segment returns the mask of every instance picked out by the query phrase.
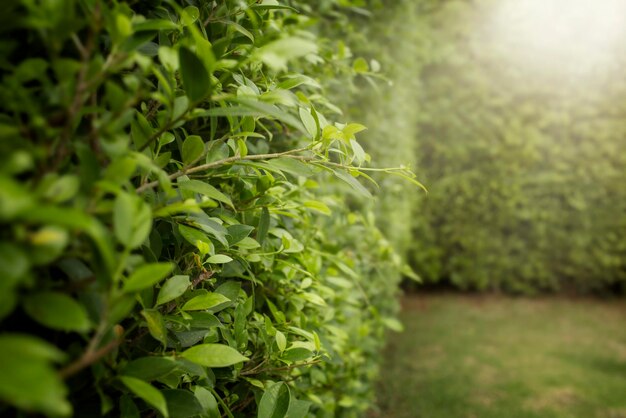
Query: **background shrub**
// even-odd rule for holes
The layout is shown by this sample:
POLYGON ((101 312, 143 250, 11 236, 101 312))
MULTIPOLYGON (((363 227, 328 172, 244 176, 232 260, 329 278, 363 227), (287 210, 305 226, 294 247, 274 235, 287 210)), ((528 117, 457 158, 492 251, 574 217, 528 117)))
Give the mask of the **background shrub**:
MULTIPOLYGON (((424 40, 416 57, 406 57, 406 66, 417 70, 415 77, 421 79, 413 103, 417 110, 417 139, 418 173, 431 192, 414 207, 414 247, 411 252, 412 266, 429 282, 446 281, 464 289, 498 289, 519 292, 573 288, 581 290, 622 289, 626 278, 626 190, 623 186, 626 144, 624 119, 626 90, 626 79, 617 71, 598 71, 582 79, 580 68, 563 68, 568 62, 561 62, 555 75, 534 72, 528 68, 541 62, 510 64, 499 40, 485 35, 484 22, 493 3, 486 0, 473 4, 456 1, 436 5, 421 1, 420 28, 424 40)), ((605 68, 620 68, 621 57, 612 57, 612 65, 605 68)))
MULTIPOLYGON (((361 11, 346 2, 325 1, 315 13, 305 3, 266 1, 157 1, 128 3, 69 0, 39 2, 7 1, 2 17, 0 49, 0 212, 1 232, 0 351, 0 414, 5 415, 40 413, 50 416, 165 416, 178 417, 257 416, 261 417, 356 416, 367 408, 385 328, 397 329, 395 293, 401 262, 360 201, 371 193, 360 181, 369 157, 355 139, 364 126, 350 122, 329 98, 330 79, 349 80, 362 71, 360 60, 345 53, 345 46, 321 36, 321 12, 334 19, 346 11, 361 11)), ((411 173, 403 169, 393 171, 411 177, 411 173)))

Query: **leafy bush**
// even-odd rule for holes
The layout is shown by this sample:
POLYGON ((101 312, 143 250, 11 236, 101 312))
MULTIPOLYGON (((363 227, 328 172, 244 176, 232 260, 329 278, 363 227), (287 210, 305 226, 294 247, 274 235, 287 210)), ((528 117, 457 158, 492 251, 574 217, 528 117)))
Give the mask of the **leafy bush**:
POLYGON ((623 74, 596 74, 592 80, 529 77, 528 69, 504 64, 495 39, 482 36, 478 16, 484 18, 486 8, 495 4, 486 0, 472 4, 456 1, 427 8, 429 1, 423 1, 424 12, 420 14, 422 38, 430 40, 419 47, 421 89, 414 103, 418 108, 418 173, 431 192, 415 208, 415 244, 411 262, 425 280, 434 282, 444 280, 464 289, 499 289, 523 293, 568 288, 583 290, 616 290, 626 282, 626 190, 623 186, 626 146, 624 125, 626 84, 623 74))
MULTIPOLYGON (((355 59, 343 57, 337 44, 318 35, 317 17, 295 11, 311 9, 302 3, 279 4, 275 1, 159 1, 126 3, 73 0, 44 2, 6 1, 0 27, 0 133, 1 143, 0 208, 1 235, 0 350, 0 413, 42 413, 49 416, 161 416, 180 417, 257 416, 261 417, 354 416, 367 409, 385 328, 397 328, 394 297, 400 260, 378 229, 372 214, 361 208, 361 196, 371 194, 356 178, 365 176, 362 166, 369 158, 354 137, 365 127, 341 119, 341 111, 326 97, 330 79, 348 80, 357 73, 355 59)), ((323 5, 334 16, 343 10, 332 0, 323 5)))

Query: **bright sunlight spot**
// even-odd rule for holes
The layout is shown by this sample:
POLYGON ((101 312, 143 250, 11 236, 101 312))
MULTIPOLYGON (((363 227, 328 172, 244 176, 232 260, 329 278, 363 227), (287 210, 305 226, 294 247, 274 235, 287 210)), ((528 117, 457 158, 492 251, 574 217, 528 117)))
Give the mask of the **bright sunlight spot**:
POLYGON ((512 60, 518 65, 526 66, 532 70, 577 77, 609 72, 617 65, 615 57, 622 54, 626 32, 626 0, 505 0, 494 2, 483 28, 484 32, 496 49, 502 49, 505 58, 512 60))

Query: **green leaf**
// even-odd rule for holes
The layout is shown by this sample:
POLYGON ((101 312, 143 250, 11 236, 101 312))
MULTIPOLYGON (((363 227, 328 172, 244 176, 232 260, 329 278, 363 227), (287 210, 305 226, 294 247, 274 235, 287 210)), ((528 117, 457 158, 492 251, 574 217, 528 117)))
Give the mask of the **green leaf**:
POLYGON ((204 408, 194 394, 188 390, 174 389, 162 390, 171 418, 189 418, 198 416, 204 412, 204 408))
POLYGON ((333 172, 335 176, 343 181, 349 185, 353 189, 363 196, 370 198, 372 198, 372 195, 358 180, 348 173, 342 170, 334 170, 333 172))
POLYGON ((306 201, 305 201, 303 205, 308 208, 312 209, 325 215, 331 215, 331 211, 329 207, 324 203, 319 201, 315 201, 310 200, 306 201))
POLYGON ((136 118, 131 121, 131 135, 136 149, 140 149, 147 144, 149 140, 152 136, 154 131, 148 122, 143 114, 137 111, 135 114, 136 118))
POLYGON ((191 135, 186 138, 182 146, 182 158, 183 162, 186 166, 190 165, 199 159, 203 155, 204 151, 204 143, 201 137, 195 135, 191 135))
POLYGON ((203 195, 220 202, 227 204, 232 207, 234 207, 231 199, 211 185, 205 182, 197 180, 189 180, 187 181, 182 181, 178 182, 178 186, 180 189, 192 191, 203 195))
POLYGON ((217 254, 210 257, 206 260, 206 263, 217 264, 225 264, 230 262, 234 260, 230 257, 226 255, 221 254, 217 254))
POLYGON ((135 32, 143 31, 164 30, 177 30, 178 26, 173 22, 169 20, 159 19, 152 19, 150 20, 146 20, 142 22, 136 23, 133 26, 135 32))
POLYGON ((307 131, 313 139, 317 138, 319 134, 319 127, 317 123, 309 110, 304 108, 299 108, 299 114, 301 119, 307 131))
POLYGON ((63 352, 46 342, 30 335, 10 334, 2 334, 0 338, 0 369, 2 374, 0 378, 0 398, 3 402, 26 410, 39 412, 51 416, 70 416, 72 412, 72 406, 66 399, 67 389, 51 362, 61 360, 65 357, 63 352))
POLYGON ((196 22, 199 17, 200 13, 198 8, 194 6, 188 6, 182 11, 181 16, 181 20, 184 26, 189 26, 196 22))
POLYGON ((180 224, 178 226, 178 230, 181 235, 185 240, 199 249, 203 255, 205 254, 209 254, 214 252, 214 246, 210 238, 208 237, 206 232, 180 224))
POLYGON ((125 192, 120 192, 115 201, 113 211, 113 222, 115 235, 119 242, 128 248, 135 248, 141 245, 147 238, 151 230, 152 224, 152 214, 150 206, 138 197, 125 192))
POLYGON ((215 307, 222 304, 227 303, 232 301, 220 293, 207 293, 195 297, 186 302, 181 309, 185 311, 203 310, 207 310, 215 307))
POLYGON ((294 37, 290 37, 277 40, 269 43, 258 49, 255 53, 258 59, 272 69, 277 71, 285 69, 288 62, 306 55, 317 52, 317 45, 312 41, 301 38, 294 37))
POLYGON ((296 9, 290 6, 282 5, 272 5, 256 4, 256 3, 252 5, 251 4, 250 8, 256 10, 289 10, 298 13, 300 12, 296 9))
POLYGON ((177 364, 173 358, 169 357, 142 357, 129 362, 126 366, 122 368, 122 373, 123 375, 132 377, 146 381, 151 381, 165 376, 177 368, 177 364))
POLYGON ((299 399, 292 398, 289 409, 287 415, 290 418, 305 418, 308 416, 308 412, 312 403, 308 401, 298 400, 299 399))
POLYGON ((213 394, 208 390, 201 386, 196 386, 194 389, 194 393, 196 397, 202 406, 205 416, 202 418, 219 418, 220 415, 217 402, 213 394))
POLYGON ((281 358, 283 360, 293 362, 303 361, 311 358, 314 354, 309 350, 305 348, 301 347, 295 347, 287 350, 282 353, 281 358))
POLYGON ((353 68, 356 73, 367 73, 369 70, 369 66, 367 62, 364 58, 359 57, 355 60, 353 64, 353 68))
POLYGON ((259 404, 258 413, 258 418, 285 418, 289 409, 291 401, 291 394, 288 386, 283 382, 278 382, 270 385, 264 393, 259 404))
POLYGON ((213 368, 226 367, 249 360, 248 358, 242 355, 236 350, 229 346, 220 344, 202 344, 190 348, 179 355, 184 358, 193 362, 204 366, 213 368))
POLYGON ((159 291, 155 307, 171 301, 183 295, 190 285, 189 276, 185 275, 176 275, 166 281, 163 285, 159 291))
POLYGON ((124 283, 121 289, 126 293, 135 292, 152 286, 164 279, 174 268, 173 264, 169 263, 152 263, 139 266, 124 283))
POLYGON ((270 222, 270 216, 269 211, 267 207, 263 207, 262 210, 257 229, 256 240, 262 245, 265 240, 268 233, 270 222))
POLYGON ((308 177, 312 176, 316 171, 310 166, 303 162, 293 158, 285 157, 279 157, 281 158, 276 158, 266 161, 270 166, 278 170, 286 172, 297 176, 308 177))
POLYGON ((189 49, 185 47, 181 47, 179 51, 180 68, 183 84, 186 94, 192 102, 197 102, 202 100, 209 94, 210 88, 210 79, 209 74, 203 63, 199 57, 189 49))
POLYGON ((276 339, 277 346, 281 352, 285 350, 287 345, 287 340, 283 332, 277 330, 276 333, 275 339, 276 339))
POLYGON ((50 224, 83 231, 89 235, 98 248, 99 254, 105 263, 105 267, 110 271, 112 271, 116 263, 112 244, 109 239, 109 232, 98 220, 77 209, 46 205, 38 205, 21 211, 17 214, 19 219, 29 222, 50 224))
POLYGON ((135 403, 129 395, 125 394, 121 396, 119 404, 120 410, 120 418, 141 418, 140 412, 138 408, 135 403))
POLYGON ((25 250, 22 250, 18 245, 11 243, 0 242, 0 277, 2 277, 2 281, 0 281, 0 289, 13 288, 28 271, 30 262, 25 250))
POLYGON ((236 31, 240 33, 249 39, 253 44, 254 42, 254 38, 253 34, 249 32, 249 31, 242 26, 235 22, 231 20, 223 20, 221 22, 231 27, 236 31))
POLYGON ((365 126, 357 123, 351 123, 344 127, 342 131, 346 136, 348 139, 353 137, 356 134, 367 129, 365 126))
POLYGON ((42 292, 25 297, 23 304, 23 308, 29 316, 46 327, 64 331, 73 331, 84 332, 89 330, 91 326, 87 313, 84 307, 75 300, 65 294, 57 292, 42 292))
POLYGON ((161 392, 148 383, 136 378, 128 376, 120 376, 119 378, 130 391, 138 397, 142 399, 147 403, 152 406, 166 418, 169 418, 169 415, 165 398, 161 392))
POLYGON ((269 104, 254 100, 237 98, 237 101, 243 105, 259 112, 259 115, 265 117, 272 117, 297 129, 304 134, 308 136, 308 132, 302 123, 298 118, 274 105, 269 104))
POLYGON ((227 227, 228 233, 227 237, 230 245, 234 245, 250 235, 254 228, 254 227, 247 225, 240 224, 236 224, 227 227))
POLYGON ((141 310, 141 314, 145 319, 150 333, 153 338, 160 342, 165 346, 167 345, 167 332, 163 318, 159 311, 151 309, 147 310, 141 310))

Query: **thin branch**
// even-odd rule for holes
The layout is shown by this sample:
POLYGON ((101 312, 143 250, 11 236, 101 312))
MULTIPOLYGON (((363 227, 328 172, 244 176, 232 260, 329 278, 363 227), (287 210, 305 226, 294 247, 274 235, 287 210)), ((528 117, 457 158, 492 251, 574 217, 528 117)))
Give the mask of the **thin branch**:
POLYGON ((295 368, 304 367, 316 364, 321 363, 321 360, 314 360, 314 361, 291 365, 282 367, 270 368, 261 369, 255 371, 254 369, 249 371, 240 373, 241 376, 270 372, 283 371, 287 370, 291 370, 295 368))
MULTIPOLYGON (((184 175, 191 174, 219 167, 239 161, 263 160, 268 159, 273 159, 283 157, 288 157, 304 161, 310 161, 314 159, 313 157, 297 156, 292 155, 297 153, 307 151, 309 148, 301 148, 279 153, 263 154, 250 155, 243 157, 238 155, 226 158, 205 164, 180 170, 170 175, 168 179, 173 180, 184 175)), ((159 181, 153 181, 139 186, 136 190, 137 193, 141 193, 147 190, 158 186, 159 181)))
POLYGON ((167 123, 150 136, 146 142, 138 148, 139 153, 145 149, 161 136, 164 133, 169 130, 177 123, 182 120, 187 116, 187 112, 192 106, 191 104, 188 109, 180 115, 167 123))
POLYGON ((88 350, 78 359, 59 371, 61 378, 65 379, 77 373, 83 369, 95 363, 119 346, 122 342, 122 338, 117 338, 104 346, 96 350, 88 350))

